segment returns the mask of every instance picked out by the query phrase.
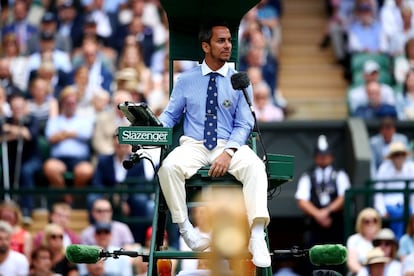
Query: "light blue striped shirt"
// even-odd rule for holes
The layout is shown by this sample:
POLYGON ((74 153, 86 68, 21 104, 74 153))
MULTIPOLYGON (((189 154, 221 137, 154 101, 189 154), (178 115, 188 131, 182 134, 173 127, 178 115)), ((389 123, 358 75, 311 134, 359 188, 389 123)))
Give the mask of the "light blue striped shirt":
MULTIPOLYGON (((171 95, 169 104, 159 118, 164 127, 172 127, 179 122, 184 111, 184 135, 200 141, 204 140, 204 132, 205 110, 209 77, 209 73, 213 71, 203 62, 201 66, 198 66, 180 75, 174 87, 171 95)), ((231 76, 236 72, 226 63, 223 67, 216 71, 221 75, 217 78, 218 98, 218 104, 219 106, 217 114, 218 118, 217 126, 218 126, 217 138, 222 139, 227 141, 226 148, 237 148, 245 144, 254 126, 254 120, 249 107, 242 92, 232 89, 231 76)), ((250 98, 252 99, 252 94, 251 84, 247 89, 250 98)))

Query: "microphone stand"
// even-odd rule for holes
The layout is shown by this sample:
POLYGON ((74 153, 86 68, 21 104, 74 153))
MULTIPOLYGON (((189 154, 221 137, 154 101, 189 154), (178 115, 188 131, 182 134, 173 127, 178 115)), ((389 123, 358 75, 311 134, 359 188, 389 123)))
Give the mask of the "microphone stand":
POLYGON ((120 255, 121 256, 127 256, 135 258, 135 257, 142 256, 146 256, 142 253, 138 253, 137 251, 127 251, 121 248, 120 250, 115 250, 112 252, 108 252, 110 251, 103 250, 99 253, 99 257, 102 258, 111 258, 118 259, 120 255))
POLYGON ((293 246, 291 249, 285 250, 274 250, 270 253, 272 257, 277 258, 285 259, 288 258, 299 258, 308 257, 309 255, 309 249, 301 249, 297 246, 293 246))
POLYGON ((258 133, 258 136, 260 144, 264 154, 263 160, 266 164, 266 172, 268 177, 269 177, 269 173, 268 168, 269 168, 269 164, 267 156, 267 152, 265 148, 260 130, 258 126, 256 115, 250 98, 245 88, 242 89, 242 91, 245 99, 248 105, 254 120, 254 124, 253 131, 258 133))

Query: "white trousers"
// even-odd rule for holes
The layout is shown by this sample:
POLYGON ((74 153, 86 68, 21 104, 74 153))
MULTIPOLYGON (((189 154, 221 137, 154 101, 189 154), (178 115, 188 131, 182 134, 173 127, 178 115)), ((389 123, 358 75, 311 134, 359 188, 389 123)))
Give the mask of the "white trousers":
MULTIPOLYGON (((185 179, 191 178, 201 167, 211 164, 223 151, 227 141, 219 140, 216 148, 211 151, 207 150, 201 141, 195 140, 189 137, 184 136, 180 138, 180 146, 176 147, 163 161, 158 173, 160 184, 174 223, 183 223, 188 217, 188 213, 186 201, 185 179)), ((246 145, 239 148, 232 158, 228 172, 243 184, 243 192, 249 225, 252 225, 253 220, 257 218, 264 219, 266 227, 269 222, 269 214, 267 206, 267 193, 268 181, 264 163, 251 148, 246 145)))

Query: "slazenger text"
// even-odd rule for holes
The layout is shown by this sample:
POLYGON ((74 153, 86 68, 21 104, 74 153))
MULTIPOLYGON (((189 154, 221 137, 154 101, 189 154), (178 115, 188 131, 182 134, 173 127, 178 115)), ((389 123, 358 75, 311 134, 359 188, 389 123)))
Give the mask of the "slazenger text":
POLYGON ((153 141, 157 142, 162 141, 167 141, 168 132, 158 132, 150 131, 152 132, 138 131, 123 131, 122 135, 122 139, 125 141, 153 141))

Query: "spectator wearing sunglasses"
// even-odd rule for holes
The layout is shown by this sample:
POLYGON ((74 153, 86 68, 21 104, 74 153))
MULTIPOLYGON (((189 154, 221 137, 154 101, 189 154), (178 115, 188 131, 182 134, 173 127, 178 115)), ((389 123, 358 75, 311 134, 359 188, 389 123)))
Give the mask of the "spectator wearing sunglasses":
MULTIPOLYGON (((121 256, 118 258, 109 258, 105 260, 104 265, 104 275, 132 276, 132 265, 128 256, 121 256)), ((96 245, 105 250, 109 252, 113 252, 114 250, 118 250, 121 248, 110 245, 111 241, 113 226, 111 223, 99 222, 94 224, 94 236, 96 241, 96 245)), ((79 274, 80 276, 85 275, 85 276, 89 275, 85 264, 78 264, 79 274)))
POLYGON ((52 253, 52 272, 58 273, 62 275, 73 276, 78 276, 78 271, 76 265, 68 261, 65 255, 65 248, 63 243, 64 229, 60 225, 53 223, 49 223, 51 224, 46 225, 44 229, 44 236, 42 241, 42 245, 50 249, 52 253))
POLYGON ((90 245, 96 245, 97 243, 96 237, 95 233, 96 231, 95 227, 96 223, 105 223, 111 225, 111 234, 110 245, 114 246, 119 248, 134 244, 134 239, 131 231, 127 224, 118 221, 112 220, 113 210, 111 204, 107 199, 99 198, 94 201, 92 207, 90 215, 92 220, 94 224, 91 225, 84 229, 81 234, 81 244, 90 245))
POLYGON ((386 262, 384 272, 384 276, 402 275, 401 268, 402 270, 401 263, 397 258, 398 246, 398 242, 394 233, 391 229, 387 228, 382 228, 377 234, 373 241, 374 247, 379 247, 384 253, 385 257, 389 258, 389 262, 386 262))
POLYGON ((361 210, 357 217, 355 228, 356 233, 350 236, 347 241, 346 246, 348 251, 347 264, 348 271, 352 274, 357 274, 364 266, 367 262, 367 255, 369 251, 373 249, 373 244, 372 242, 381 228, 382 228, 382 222, 381 218, 379 214, 375 209, 368 207, 361 210))

